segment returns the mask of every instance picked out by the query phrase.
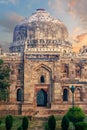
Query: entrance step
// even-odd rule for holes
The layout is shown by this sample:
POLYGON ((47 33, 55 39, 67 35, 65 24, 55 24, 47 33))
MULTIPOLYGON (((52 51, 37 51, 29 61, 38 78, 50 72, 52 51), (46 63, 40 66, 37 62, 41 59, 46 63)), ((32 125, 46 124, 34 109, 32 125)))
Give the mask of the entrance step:
POLYGON ((36 113, 35 113, 34 117, 48 117, 49 115, 50 109, 48 108, 42 108, 40 107, 35 109, 36 113))

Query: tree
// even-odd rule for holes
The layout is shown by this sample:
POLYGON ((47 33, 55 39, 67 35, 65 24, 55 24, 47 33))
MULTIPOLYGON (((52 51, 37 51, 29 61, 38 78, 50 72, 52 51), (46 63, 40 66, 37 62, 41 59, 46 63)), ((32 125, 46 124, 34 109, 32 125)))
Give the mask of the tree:
POLYGON ((6 100, 8 97, 8 88, 10 85, 10 79, 9 81, 10 73, 9 75, 10 70, 9 66, 5 65, 2 59, 0 59, 0 100, 2 100, 6 101, 6 100))
POLYGON ((2 122, 0 119, 0 126, 2 122))
POLYGON ((28 128, 28 119, 25 115, 23 118, 22 124, 22 128, 23 130, 27 130, 28 128))
POLYGON ((69 120, 67 116, 66 115, 64 116, 63 117, 61 124, 62 130, 68 130, 69 126, 69 120))
POLYGON ((11 115, 7 115, 9 116, 6 116, 5 123, 6 130, 11 130, 13 123, 13 119, 11 115))
POLYGON ((85 115, 82 109, 78 107, 75 106, 75 107, 69 109, 66 115, 67 115, 68 118, 73 124, 75 127, 75 123, 83 121, 85 117, 85 115))
POLYGON ((48 125, 50 130, 55 130, 56 126, 56 121, 54 115, 51 115, 48 120, 48 125))
POLYGON ((16 129, 18 130, 22 130, 22 127, 20 126, 16 129))
POLYGON ((87 123, 85 122, 77 122, 75 125, 75 130, 87 130, 87 123))
POLYGON ((49 130, 48 122, 47 124, 46 122, 44 129, 45 130, 49 130))

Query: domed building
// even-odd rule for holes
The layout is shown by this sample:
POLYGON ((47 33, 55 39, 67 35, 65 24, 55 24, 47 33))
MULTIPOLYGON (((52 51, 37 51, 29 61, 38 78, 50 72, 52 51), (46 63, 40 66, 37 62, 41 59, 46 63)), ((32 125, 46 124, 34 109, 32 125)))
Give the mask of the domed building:
POLYGON ((66 27, 61 21, 56 19, 53 17, 47 12, 43 9, 37 9, 37 11, 31 15, 31 17, 25 19, 15 27, 13 37, 13 42, 10 47, 10 52, 22 52, 24 51, 25 41, 28 41, 28 45, 27 43, 28 48, 36 48, 38 46, 43 48, 44 47, 48 47, 57 46, 62 48, 62 50, 66 49, 67 47, 67 51, 69 51, 71 47, 71 45, 68 41, 67 43, 68 36, 68 32, 66 27))
POLYGON ((5 53, 0 55, 0 59, 1 57, 3 59, 5 64, 9 65, 9 66, 11 70, 10 78, 11 82, 10 89, 9 99, 8 103, 4 103, 0 109, 4 115, 9 109, 9 113, 26 115, 36 117, 42 117, 54 114, 55 115, 63 114, 67 112, 68 108, 72 107, 72 95, 71 88, 73 85, 75 89, 74 94, 74 105, 82 107, 87 114, 87 93, 86 95, 87 89, 87 64, 86 47, 81 49, 79 54, 75 54, 72 50, 72 44, 69 42, 68 37, 68 31, 64 23, 57 19, 56 19, 43 9, 37 9, 35 13, 34 13, 29 17, 20 22, 14 29, 13 36, 13 41, 10 46, 9 51, 10 49, 10 52, 5 54, 5 53))

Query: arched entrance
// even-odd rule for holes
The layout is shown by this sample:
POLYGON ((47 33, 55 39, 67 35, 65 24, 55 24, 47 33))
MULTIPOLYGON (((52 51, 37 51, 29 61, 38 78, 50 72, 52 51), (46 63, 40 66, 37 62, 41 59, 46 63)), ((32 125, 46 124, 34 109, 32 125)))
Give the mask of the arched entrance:
POLYGON ((38 91, 36 99, 37 99, 37 106, 47 106, 47 93, 42 89, 38 91))

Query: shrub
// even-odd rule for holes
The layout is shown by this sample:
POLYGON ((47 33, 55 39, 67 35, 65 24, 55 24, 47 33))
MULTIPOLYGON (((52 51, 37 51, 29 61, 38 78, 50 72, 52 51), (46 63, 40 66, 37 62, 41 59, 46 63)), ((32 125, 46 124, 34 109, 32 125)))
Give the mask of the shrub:
POLYGON ((87 130, 87 123, 83 122, 77 122, 75 125, 75 130, 87 130))
POLYGON ((67 116, 65 115, 62 120, 61 124, 62 130, 68 130, 69 126, 69 120, 67 116))
POLYGON ((0 126, 2 122, 0 119, 0 126))
POLYGON ((22 130, 22 127, 20 126, 16 129, 18 130, 22 130))
POLYGON ((25 115, 23 118, 22 124, 22 128, 23 130, 27 130, 28 128, 28 119, 25 115))
POLYGON ((69 120, 75 125, 76 122, 80 122, 84 120, 85 116, 85 115, 82 109, 78 107, 72 107, 74 108, 70 108, 67 113, 68 114, 66 114, 69 120))
POLYGON ((44 129, 45 130, 49 130, 48 122, 47 124, 46 122, 44 129))
POLYGON ((51 115, 48 120, 48 125, 50 130, 55 130, 56 126, 56 121, 54 115, 51 115))
POLYGON ((6 130, 11 130, 13 123, 13 119, 11 115, 7 115, 9 116, 6 116, 5 123, 6 130))

